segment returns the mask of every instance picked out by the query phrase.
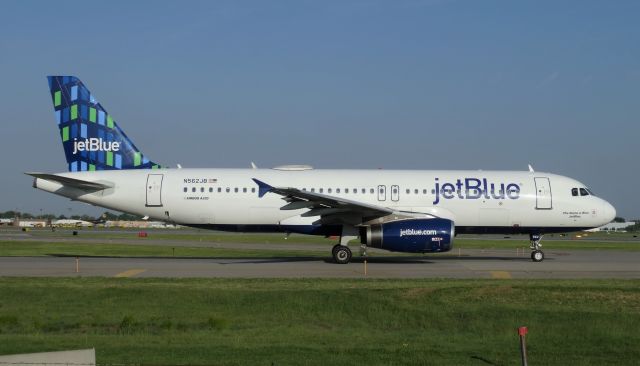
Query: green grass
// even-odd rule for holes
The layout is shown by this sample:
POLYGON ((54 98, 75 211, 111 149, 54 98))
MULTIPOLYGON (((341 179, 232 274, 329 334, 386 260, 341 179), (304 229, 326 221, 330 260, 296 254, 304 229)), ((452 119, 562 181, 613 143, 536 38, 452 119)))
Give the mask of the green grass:
POLYGON ((0 354, 96 347, 98 364, 301 365, 510 365, 519 364, 517 326, 527 325, 530 331, 528 338, 529 362, 533 365, 635 365, 640 357, 640 280, 577 281, 545 280, 306 280, 150 279, 48 278, 0 278, 0 354))

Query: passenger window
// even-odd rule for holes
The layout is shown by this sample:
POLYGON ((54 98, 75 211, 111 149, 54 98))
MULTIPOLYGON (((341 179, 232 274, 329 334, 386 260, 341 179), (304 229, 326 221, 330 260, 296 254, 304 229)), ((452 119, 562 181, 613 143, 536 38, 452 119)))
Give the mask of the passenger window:
POLYGON ((365 194, 366 193, 366 189, 364 188, 362 188, 361 191, 362 194, 365 194))
POLYGON ((196 193, 194 192, 196 192, 196 188, 194 186, 192 189, 192 192, 196 193))
POLYGON ((251 188, 251 192, 254 193, 255 193, 255 188, 251 188))
POLYGON ((587 196, 589 195, 588 191, 584 188, 580 188, 580 195, 583 196, 587 196))
POLYGON ((398 193, 398 189, 397 188, 393 188, 392 192, 393 194, 397 194, 398 193))
POLYGON ((247 193, 247 188, 243 188, 243 193, 247 193))
POLYGON ((186 187, 184 187, 183 191, 186 193, 188 190, 188 188, 186 187))
POLYGON ((202 192, 200 193, 204 193, 205 189, 204 187, 201 187, 200 191, 202 192))
POLYGON ((406 194, 410 194, 410 189, 406 189, 406 194))
POLYGON ((210 194, 211 193, 213 192, 213 188, 211 186, 209 189, 210 194))
POLYGON ((427 194, 427 189, 423 189, 423 194, 427 195, 425 194, 427 194))
POLYGON ((340 193, 340 189, 338 187, 336 190, 337 195, 338 194, 340 193))
POLYGON ((373 188, 370 189, 370 194, 374 194, 374 192, 375 192, 373 188))
POLYGON ((235 189, 234 187, 234 192, 237 193, 239 192, 237 191, 239 191, 237 187, 235 189))
POLYGON ((328 193, 332 193, 332 189, 330 188, 328 188, 328 193))
POLYGON ((349 189, 347 188, 345 188, 345 193, 348 194, 349 193, 349 189))
POLYGON ((414 194, 418 194, 419 192, 419 190, 418 189, 414 189, 414 194))
POLYGON ((572 196, 578 196, 578 189, 576 188, 572 188, 571 190, 572 196))
POLYGON ((217 190, 219 194, 220 193, 222 192, 222 188, 220 187, 219 186, 217 190))
POLYGON ((230 188, 228 187, 226 187, 226 193, 229 193, 230 192, 230 188))

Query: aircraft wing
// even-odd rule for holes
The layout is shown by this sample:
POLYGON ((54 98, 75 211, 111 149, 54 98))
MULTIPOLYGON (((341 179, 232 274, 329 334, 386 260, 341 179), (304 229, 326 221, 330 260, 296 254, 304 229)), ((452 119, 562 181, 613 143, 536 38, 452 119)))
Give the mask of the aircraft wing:
POLYGON ((323 219, 332 216, 346 215, 372 218, 383 217, 391 214, 395 211, 385 207, 354 201, 348 199, 311 192, 289 187, 274 187, 257 179, 253 178, 254 182, 259 186, 259 197, 263 197, 267 193, 274 193, 282 196, 287 203, 280 210, 294 210, 306 208, 310 210, 300 215, 303 217, 321 216, 323 219))
POLYGON ((39 179, 56 182, 68 187, 77 188, 83 190, 90 191, 94 191, 103 190, 111 187, 110 185, 73 178, 58 175, 54 174, 42 173, 28 172, 24 174, 26 174, 39 179))

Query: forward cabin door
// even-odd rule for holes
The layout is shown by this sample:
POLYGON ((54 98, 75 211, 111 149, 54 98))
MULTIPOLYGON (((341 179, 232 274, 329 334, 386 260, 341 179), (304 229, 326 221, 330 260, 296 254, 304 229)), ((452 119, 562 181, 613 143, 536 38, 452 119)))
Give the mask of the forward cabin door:
POLYGON ((163 178, 163 174, 148 174, 147 178, 146 191, 146 207, 163 207, 161 196, 163 178))
POLYGON ((536 195, 536 209, 552 209, 552 196, 549 178, 545 177, 535 177, 536 195))

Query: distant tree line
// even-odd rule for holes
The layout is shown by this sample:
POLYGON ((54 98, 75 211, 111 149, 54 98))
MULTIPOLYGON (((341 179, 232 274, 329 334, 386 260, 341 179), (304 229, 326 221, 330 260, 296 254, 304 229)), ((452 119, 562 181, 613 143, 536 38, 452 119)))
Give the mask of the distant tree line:
POLYGON ((16 218, 24 220, 37 219, 47 220, 66 219, 70 219, 88 221, 134 221, 141 220, 140 216, 123 213, 119 214, 109 212, 105 212, 98 218, 88 215, 72 215, 68 217, 64 215, 45 214, 35 215, 30 213, 10 210, 8 211, 0 212, 0 218, 5 219, 12 219, 16 218))

